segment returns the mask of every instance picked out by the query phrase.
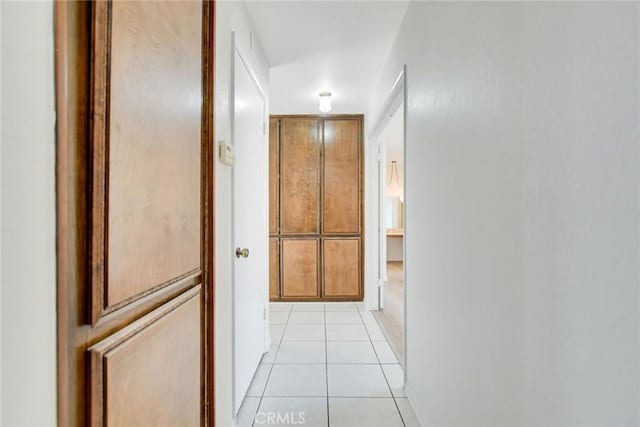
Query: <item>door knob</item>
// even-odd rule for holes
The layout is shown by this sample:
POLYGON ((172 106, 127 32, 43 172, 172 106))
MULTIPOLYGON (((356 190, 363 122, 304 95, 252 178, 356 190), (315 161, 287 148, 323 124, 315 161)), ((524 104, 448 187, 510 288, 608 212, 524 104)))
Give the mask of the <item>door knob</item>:
POLYGON ((246 258, 249 256, 249 250, 246 248, 240 249, 242 248, 236 248, 236 249, 235 253, 237 258, 243 257, 246 258))

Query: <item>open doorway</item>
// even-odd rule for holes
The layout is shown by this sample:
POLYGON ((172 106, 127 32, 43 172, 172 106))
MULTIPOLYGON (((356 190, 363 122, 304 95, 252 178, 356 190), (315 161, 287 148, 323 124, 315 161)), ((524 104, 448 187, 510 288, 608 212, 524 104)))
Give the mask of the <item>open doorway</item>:
POLYGON ((380 194, 381 254, 380 260, 382 275, 382 281, 380 289, 380 310, 374 312, 380 325, 385 333, 391 346, 401 362, 403 359, 404 337, 404 202, 404 105, 402 102, 390 115, 390 119, 379 135, 379 146, 382 170, 380 186, 381 190, 380 194))

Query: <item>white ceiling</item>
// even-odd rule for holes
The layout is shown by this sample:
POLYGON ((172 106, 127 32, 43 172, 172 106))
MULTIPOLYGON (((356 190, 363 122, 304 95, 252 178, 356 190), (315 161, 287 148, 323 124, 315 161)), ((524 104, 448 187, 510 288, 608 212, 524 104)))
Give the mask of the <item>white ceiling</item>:
POLYGON ((322 91, 332 91, 333 109, 331 113, 365 113, 369 102, 369 96, 379 79, 381 67, 385 62, 408 5, 408 1, 248 1, 247 5, 249 13, 271 66, 270 96, 272 114, 318 114, 318 93, 322 91))

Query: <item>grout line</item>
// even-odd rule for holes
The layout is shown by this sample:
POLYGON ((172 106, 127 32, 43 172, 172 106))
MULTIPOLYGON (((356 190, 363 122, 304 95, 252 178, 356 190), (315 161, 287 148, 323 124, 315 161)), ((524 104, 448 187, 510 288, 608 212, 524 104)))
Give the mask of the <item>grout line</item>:
POLYGON ((255 419, 260 409, 265 392, 270 380, 271 374, 275 365, 280 348, 283 341, 288 321, 290 317, 293 310, 293 304, 288 311, 287 321, 284 325, 283 331, 277 345, 276 352, 274 356, 273 361, 270 365, 269 372, 263 389, 256 410, 256 412, 253 417, 251 425, 253 427, 255 426, 255 419))
POLYGON ((325 338, 324 342, 325 344, 325 369, 326 391, 326 396, 327 418, 327 426, 330 427, 330 404, 329 400, 328 367, 328 338, 327 333, 326 310, 326 305, 323 305, 324 326, 325 338))
MULTIPOLYGON (((366 332, 370 339, 370 343, 373 348, 374 352, 379 363, 377 364, 382 372, 383 378, 384 378, 392 398, 398 414, 402 423, 402 425, 406 427, 406 424, 402 416, 402 414, 397 403, 396 398, 390 386, 389 382, 385 373, 382 368, 382 364, 372 340, 371 339, 369 332, 365 326, 366 332)), ((364 322, 361 311, 358 311, 359 315, 363 322, 364 322)), ((387 345, 389 345, 388 343, 387 341, 387 345)))

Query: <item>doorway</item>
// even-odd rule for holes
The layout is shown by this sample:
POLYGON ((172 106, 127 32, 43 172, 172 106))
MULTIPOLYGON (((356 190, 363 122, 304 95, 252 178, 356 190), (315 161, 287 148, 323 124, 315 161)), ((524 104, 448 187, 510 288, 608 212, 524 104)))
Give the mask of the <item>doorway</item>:
POLYGON ((374 313, 386 335, 390 344, 400 360, 403 352, 404 310, 404 182, 404 104, 400 104, 392 114, 388 122, 379 137, 382 171, 380 175, 381 201, 381 257, 382 285, 380 289, 379 299, 380 309, 374 313))
POLYGON ((233 276, 234 320, 234 411, 238 411, 262 357, 270 345, 267 325, 268 283, 267 196, 267 171, 265 165, 267 156, 266 123, 266 102, 264 92, 234 37, 233 82, 233 147, 235 154, 233 164, 233 239, 235 243, 233 276))

